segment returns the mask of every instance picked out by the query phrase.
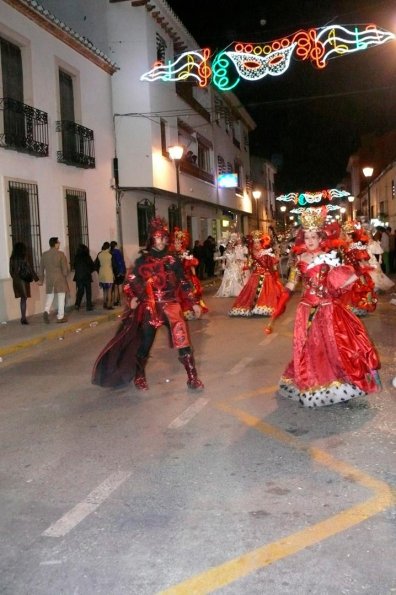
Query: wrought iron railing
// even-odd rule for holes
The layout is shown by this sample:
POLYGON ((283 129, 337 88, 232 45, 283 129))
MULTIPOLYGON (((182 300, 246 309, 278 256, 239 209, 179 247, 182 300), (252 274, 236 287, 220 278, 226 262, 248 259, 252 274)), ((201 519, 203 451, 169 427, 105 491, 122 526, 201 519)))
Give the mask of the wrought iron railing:
POLYGON ((95 168, 94 139, 94 135, 93 131, 83 126, 71 121, 56 121, 56 131, 61 133, 61 150, 57 151, 57 161, 64 164, 82 168, 95 168))
POLYGON ((0 98, 0 109, 3 113, 2 122, 0 119, 0 146, 7 149, 10 149, 40 157, 47 157, 49 152, 48 137, 48 117, 46 112, 39 110, 14 99, 6 97, 7 98, 0 98))
POLYGON ((202 169, 197 165, 191 162, 182 159, 180 162, 180 171, 188 174, 212 184, 214 184, 214 178, 213 174, 206 171, 202 169))

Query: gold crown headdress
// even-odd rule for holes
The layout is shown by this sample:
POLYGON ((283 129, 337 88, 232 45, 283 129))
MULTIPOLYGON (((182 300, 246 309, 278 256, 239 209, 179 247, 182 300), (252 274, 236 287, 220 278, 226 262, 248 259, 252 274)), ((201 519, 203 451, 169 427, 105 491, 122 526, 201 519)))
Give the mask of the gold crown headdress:
POLYGON ((355 230, 356 229, 355 224, 352 220, 347 220, 342 226, 342 230, 347 234, 352 234, 355 230))
POLYGON ((300 216, 303 229, 306 230, 316 231, 324 226, 326 220, 326 216, 327 212, 325 207, 323 208, 313 208, 309 207, 309 208, 304 209, 300 216))
POLYGON ((176 227, 175 226, 172 236, 173 241, 177 240, 181 242, 184 246, 189 244, 189 233, 187 230, 183 230, 176 227))

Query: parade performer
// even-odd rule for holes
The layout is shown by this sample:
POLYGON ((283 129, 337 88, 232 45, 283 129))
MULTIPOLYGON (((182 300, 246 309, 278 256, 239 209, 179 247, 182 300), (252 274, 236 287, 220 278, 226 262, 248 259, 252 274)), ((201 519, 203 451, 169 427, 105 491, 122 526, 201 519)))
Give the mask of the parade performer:
POLYGON ((222 256, 216 258, 224 262, 224 271, 221 284, 217 292, 214 297, 235 297, 239 295, 244 285, 243 269, 245 265, 246 259, 238 232, 232 232, 222 256))
MULTIPOLYGON (((295 244, 296 262, 290 273, 288 281, 272 320, 276 319, 285 309, 286 304, 300 276, 303 284, 303 294, 296 312, 293 343, 293 357, 280 380, 279 391, 280 395, 296 400, 307 407, 317 407, 347 401, 352 398, 381 390, 378 372, 380 364, 376 350, 371 342, 361 321, 340 302, 340 297, 356 279, 356 275, 350 265, 340 265, 334 246, 334 223, 330 234, 325 225, 326 209, 307 208, 301 215, 302 227, 295 244)), ((271 333, 271 324, 266 330, 271 333)))
POLYGON ((165 325, 168 329, 171 346, 178 349, 180 362, 184 365, 187 373, 187 385, 190 389, 198 390, 203 388, 203 384, 198 377, 193 356, 187 325, 182 313, 179 297, 182 293, 184 300, 190 300, 191 307, 199 317, 200 307, 195 301, 190 283, 185 278, 181 261, 176 257, 168 252, 169 235, 164 219, 156 218, 150 222, 150 229, 148 247, 136 261, 132 269, 128 274, 124 288, 128 304, 121 324, 115 336, 102 351, 93 367, 92 382, 101 386, 122 386, 130 382, 133 377, 136 388, 140 390, 147 390, 148 386, 145 374, 146 363, 158 328, 165 325))
POLYGON ((376 241, 372 235, 369 238, 368 244, 369 264, 371 268, 369 272, 377 292, 385 292, 391 289, 395 284, 381 269, 383 250, 379 241, 376 241))
MULTIPOLYGON (((196 267, 198 267, 199 263, 198 259, 188 252, 189 240, 189 235, 188 231, 175 228, 172 233, 169 251, 175 253, 181 260, 185 276, 190 282, 193 288, 194 300, 200 305, 202 313, 208 313, 208 308, 203 299, 202 287, 199 279, 196 273, 196 267)), ((180 300, 184 318, 188 320, 192 320, 197 318, 195 313, 191 306, 191 300, 183 298, 185 297, 181 293, 180 300)))
POLYGON ((278 267, 279 260, 274 253, 272 248, 270 236, 259 230, 255 230, 248 239, 249 252, 252 263, 252 267, 250 276, 246 284, 235 301, 229 313, 230 316, 271 316, 274 312, 283 290, 283 286, 279 280, 278 267))
POLYGON ((371 275, 372 268, 369 263, 370 257, 367 248, 369 237, 365 230, 349 220, 342 228, 348 239, 340 248, 341 255, 343 264, 352 266, 357 277, 356 281, 352 284, 349 290, 342 295, 340 299, 344 305, 359 317, 365 316, 369 313, 375 311, 378 299, 375 291, 375 287, 371 275))

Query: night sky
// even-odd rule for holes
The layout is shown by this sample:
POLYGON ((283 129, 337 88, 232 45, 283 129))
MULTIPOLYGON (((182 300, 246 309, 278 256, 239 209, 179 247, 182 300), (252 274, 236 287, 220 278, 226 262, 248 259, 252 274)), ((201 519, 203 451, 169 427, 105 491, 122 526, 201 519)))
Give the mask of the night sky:
MULTIPOLYGON (((280 164, 276 182, 278 192, 313 190, 335 186, 345 177, 348 157, 359 146, 361 135, 384 133, 396 128, 396 41, 381 46, 332 60, 324 70, 316 70, 310 63, 293 60, 289 68, 282 76, 265 78, 255 82, 241 82, 234 90, 257 124, 257 129, 251 136, 251 152, 280 164)), ((326 2, 315 0, 274 0, 270 3, 259 0, 229 0, 225 1, 203 0, 166 0, 201 47, 208 46, 214 51, 223 49, 233 41, 267 41, 310 27, 319 27, 332 23, 342 25, 374 22, 385 29, 396 32, 396 5, 394 1, 343 0, 326 2)))

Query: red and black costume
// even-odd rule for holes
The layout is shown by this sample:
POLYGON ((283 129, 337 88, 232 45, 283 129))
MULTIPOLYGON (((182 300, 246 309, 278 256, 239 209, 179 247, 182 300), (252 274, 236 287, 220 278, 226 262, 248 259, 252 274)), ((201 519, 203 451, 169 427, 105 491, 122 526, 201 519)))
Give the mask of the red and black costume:
POLYGON ((179 350, 179 359, 186 369, 188 378, 187 384, 190 389, 199 389, 204 387, 197 375, 187 326, 180 304, 180 295, 191 304, 191 310, 195 302, 191 285, 185 277, 182 264, 177 257, 169 253, 166 245, 161 251, 154 247, 154 238, 160 234, 168 239, 168 232, 162 220, 156 219, 151 224, 152 229, 150 246, 136 261, 127 278, 124 289, 129 305, 136 298, 139 302, 135 309, 127 308, 121 325, 116 335, 101 353, 94 367, 92 381, 102 386, 117 386, 129 383, 133 377, 136 388, 143 390, 148 389, 145 373, 146 363, 158 328, 165 325, 168 329, 171 346, 179 350))
MULTIPOLYGON (((173 253, 181 260, 185 277, 190 283, 192 287, 194 302, 200 305, 202 313, 208 313, 208 308, 203 299, 203 295, 202 286, 196 272, 196 268, 199 264, 199 260, 189 253, 188 249, 189 241, 189 235, 188 231, 175 228, 172 234, 170 250, 173 253)), ((179 297, 184 317, 187 320, 192 320, 196 318, 195 313, 191 306, 191 301, 190 296, 186 298, 182 291, 179 297)))

